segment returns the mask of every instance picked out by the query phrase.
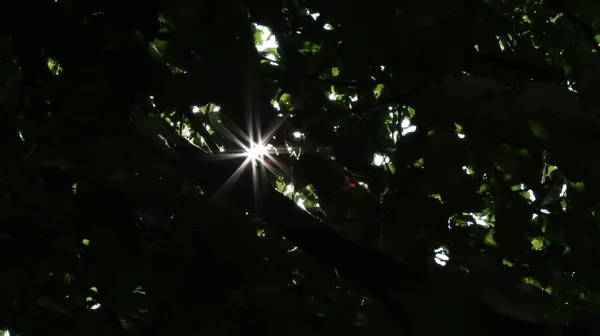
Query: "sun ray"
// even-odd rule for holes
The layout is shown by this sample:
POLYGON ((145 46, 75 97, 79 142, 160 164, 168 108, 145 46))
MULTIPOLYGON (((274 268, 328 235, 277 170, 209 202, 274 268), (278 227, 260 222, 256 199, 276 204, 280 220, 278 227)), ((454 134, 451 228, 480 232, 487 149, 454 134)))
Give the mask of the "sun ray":
POLYGON ((237 179, 241 176, 244 170, 248 163, 249 159, 246 159, 217 191, 212 195, 212 199, 214 200, 218 200, 222 197, 225 197, 232 188, 237 179))

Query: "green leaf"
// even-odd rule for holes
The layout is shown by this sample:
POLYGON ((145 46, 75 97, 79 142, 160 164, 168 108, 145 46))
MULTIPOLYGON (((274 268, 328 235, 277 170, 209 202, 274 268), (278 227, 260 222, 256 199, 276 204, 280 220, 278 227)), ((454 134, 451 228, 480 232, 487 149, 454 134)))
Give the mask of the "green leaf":
POLYGON ((541 140, 547 141, 551 140, 550 134, 548 133, 540 123, 532 121, 528 121, 528 124, 530 128, 533 133, 534 137, 541 140))

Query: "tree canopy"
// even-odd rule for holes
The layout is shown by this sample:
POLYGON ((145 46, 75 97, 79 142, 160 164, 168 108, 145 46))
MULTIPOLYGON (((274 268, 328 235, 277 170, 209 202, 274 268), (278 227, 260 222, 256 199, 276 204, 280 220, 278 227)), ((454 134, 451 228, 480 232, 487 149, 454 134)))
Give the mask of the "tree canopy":
POLYGON ((600 248, 600 150, 594 141, 600 138, 599 2, 555 0, 356 1, 194 0, 7 0, 0 5, 0 329, 16 335, 485 335, 527 332, 532 335, 594 335, 600 333, 600 248))

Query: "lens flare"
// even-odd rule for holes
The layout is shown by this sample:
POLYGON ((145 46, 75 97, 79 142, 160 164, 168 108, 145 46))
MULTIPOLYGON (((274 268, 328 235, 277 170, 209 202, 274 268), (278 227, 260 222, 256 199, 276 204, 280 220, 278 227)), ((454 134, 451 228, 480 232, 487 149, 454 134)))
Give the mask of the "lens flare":
POLYGON ((241 130, 237 125, 231 122, 225 117, 221 116, 223 122, 222 126, 223 135, 234 142, 238 146, 238 150, 234 149, 227 153, 220 153, 215 156, 221 159, 227 159, 244 158, 237 169, 222 186, 222 187, 213 194, 212 199, 218 202, 222 201, 226 202, 230 191, 238 178, 245 172, 247 168, 251 168, 249 172, 252 176, 256 210, 263 206, 260 204, 260 189, 264 187, 269 188, 270 181, 269 175, 274 176, 282 176, 291 174, 289 169, 276 158, 280 153, 285 153, 288 148, 278 148, 269 143, 277 129, 283 124, 284 117, 275 121, 265 134, 261 134, 260 129, 260 123, 249 123, 246 131, 241 130))

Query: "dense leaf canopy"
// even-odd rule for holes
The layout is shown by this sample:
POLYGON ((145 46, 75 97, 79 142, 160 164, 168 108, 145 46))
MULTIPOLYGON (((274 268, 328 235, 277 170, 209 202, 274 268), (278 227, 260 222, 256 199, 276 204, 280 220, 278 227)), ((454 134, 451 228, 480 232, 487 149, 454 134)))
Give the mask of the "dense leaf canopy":
POLYGON ((600 335, 600 248, 600 149, 594 142, 600 138, 600 58, 598 54, 600 2, 555 0, 356 1, 276 0, 219 1, 215 0, 6 0, 0 4, 0 328, 16 335, 503 335, 511 331, 540 335, 600 335))

